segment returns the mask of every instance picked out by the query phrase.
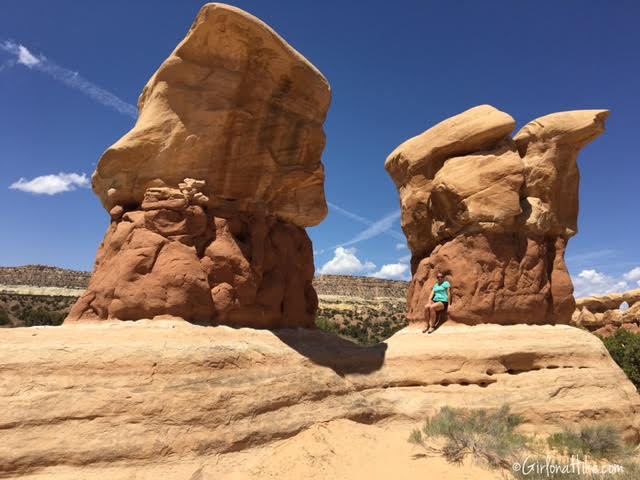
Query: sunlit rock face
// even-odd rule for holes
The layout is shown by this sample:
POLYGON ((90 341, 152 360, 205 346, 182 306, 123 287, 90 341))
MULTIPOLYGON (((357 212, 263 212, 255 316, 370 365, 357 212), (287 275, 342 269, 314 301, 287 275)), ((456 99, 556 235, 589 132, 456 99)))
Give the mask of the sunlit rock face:
POLYGON ((67 321, 152 318, 167 315, 199 323, 263 327, 312 326, 318 299, 310 283, 314 274, 312 247, 304 228, 319 224, 327 214, 321 156, 325 143, 323 125, 332 95, 327 81, 317 69, 264 23, 239 9, 221 4, 204 5, 187 35, 147 83, 139 99, 139 117, 133 129, 105 152, 93 176, 93 188, 113 219, 99 252, 89 289, 72 310, 67 321))
POLYGON ((437 271, 444 273, 453 285, 449 317, 454 321, 470 324, 490 322, 503 324, 524 323, 569 323, 574 310, 573 287, 564 260, 567 242, 577 231, 579 175, 577 157, 582 148, 601 134, 609 112, 605 110, 586 110, 555 113, 532 121, 511 138, 516 123, 511 116, 488 105, 481 105, 450 118, 400 145, 387 158, 385 166, 398 188, 402 210, 402 226, 412 253, 412 280, 408 295, 409 320, 423 320, 437 271))

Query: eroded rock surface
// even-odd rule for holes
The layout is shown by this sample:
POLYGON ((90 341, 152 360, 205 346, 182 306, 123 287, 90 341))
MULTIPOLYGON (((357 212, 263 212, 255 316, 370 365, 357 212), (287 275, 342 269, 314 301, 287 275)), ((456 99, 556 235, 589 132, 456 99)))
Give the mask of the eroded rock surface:
POLYGON ((140 209, 127 212, 112 223, 98 252, 94 271, 87 290, 72 308, 65 323, 111 319, 130 320, 171 316, 202 324, 223 324, 261 328, 293 326, 310 327, 314 325, 317 297, 312 285, 314 270, 312 245, 304 229, 270 216, 206 209, 206 201, 195 187, 200 183, 188 179, 181 189, 153 188, 148 190, 140 209))
MULTIPOLYGON (((635 388, 612 360, 601 342, 588 332, 564 325, 512 325, 444 326, 428 337, 417 330, 405 329, 378 346, 364 348, 325 332, 307 329, 263 330, 194 326, 185 322, 145 321, 39 328, 2 329, 0 335, 1 400, 0 419, 0 476, 12 478, 108 478, 112 479, 199 478, 194 472, 203 467, 216 478, 271 478, 243 474, 246 460, 250 464, 256 448, 270 456, 282 454, 276 442, 289 437, 295 443, 296 434, 317 431, 329 422, 343 419, 395 429, 399 441, 405 446, 408 433, 443 406, 495 409, 506 402, 524 418, 524 432, 546 434, 567 426, 612 423, 630 440, 638 440, 640 400, 635 388), (172 469, 193 464, 191 472, 178 474, 172 469)), ((336 458, 335 443, 313 450, 318 460, 336 458)), ((325 478, 315 462, 301 475, 283 478, 325 478)), ((383 442, 377 429, 370 430, 375 442, 383 442)), ((402 456, 397 461, 411 465, 411 458, 402 456)), ((357 467, 348 478, 361 478, 357 467)))
POLYGON ((139 99, 139 118, 134 128, 105 152, 93 176, 93 188, 113 220, 97 255, 95 269, 88 290, 71 311, 67 321, 152 318, 166 314, 198 323, 257 327, 312 326, 318 300, 311 284, 314 271, 312 248, 304 227, 318 224, 325 217, 324 172, 320 157, 325 143, 323 124, 330 102, 330 87, 320 72, 264 23, 237 8, 221 4, 204 5, 187 35, 149 81, 139 99))
POLYGON ((469 324, 492 322, 503 324, 526 323, 568 323, 574 310, 573 287, 564 260, 568 239, 577 232, 579 174, 576 161, 580 149, 603 132, 608 112, 602 109, 554 113, 527 124, 514 138, 510 136, 516 124, 512 117, 488 105, 482 105, 450 118, 402 144, 386 159, 385 167, 398 187, 402 210, 402 226, 412 253, 412 281, 408 295, 409 320, 423 320, 437 269, 449 277, 453 286, 453 300, 448 314, 452 320, 469 324))

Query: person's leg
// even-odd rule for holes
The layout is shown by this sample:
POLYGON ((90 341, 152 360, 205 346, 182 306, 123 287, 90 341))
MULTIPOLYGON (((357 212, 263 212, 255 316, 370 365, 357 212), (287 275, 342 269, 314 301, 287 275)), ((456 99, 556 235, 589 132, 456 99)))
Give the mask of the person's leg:
POLYGON ((431 324, 431 317, 433 312, 432 311, 431 307, 433 304, 430 300, 429 302, 425 308, 425 315, 426 325, 424 329, 423 328, 423 333, 427 331, 430 328, 431 324))
POLYGON ((435 330, 437 318, 437 312, 441 311, 445 308, 442 302, 436 302, 431 305, 430 310, 431 314, 430 312, 429 332, 431 332, 435 330))

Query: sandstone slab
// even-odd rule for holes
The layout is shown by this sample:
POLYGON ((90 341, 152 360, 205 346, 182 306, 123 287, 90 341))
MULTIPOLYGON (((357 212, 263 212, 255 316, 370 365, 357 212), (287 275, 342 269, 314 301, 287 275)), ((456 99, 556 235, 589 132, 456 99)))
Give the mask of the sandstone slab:
MULTIPOLYGON (((525 418, 524 431, 552 432, 566 425, 611 422, 630 439, 638 439, 640 400, 636 390, 610 358, 601 342, 590 333, 568 326, 445 326, 429 337, 410 327, 374 347, 360 347, 322 331, 303 329, 273 331, 196 326, 185 322, 143 321, 2 330, 0 356, 2 408, 0 418, 3 441, 0 447, 0 475, 11 479, 36 474, 48 478, 132 478, 171 478, 170 473, 198 469, 225 474, 220 478, 255 478, 242 473, 243 461, 262 451, 276 456, 278 440, 289 439, 329 422, 347 420, 361 424, 407 431, 442 406, 498 408, 504 401, 525 418)), ((310 467, 309 478, 322 477, 310 467)))

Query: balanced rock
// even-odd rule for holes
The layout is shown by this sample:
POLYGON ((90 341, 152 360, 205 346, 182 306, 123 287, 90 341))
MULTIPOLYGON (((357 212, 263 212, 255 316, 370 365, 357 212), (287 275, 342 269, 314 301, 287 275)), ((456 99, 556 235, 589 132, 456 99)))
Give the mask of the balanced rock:
POLYGON ((569 323, 574 310, 573 287, 564 260, 567 240, 577 232, 579 171, 576 163, 579 150, 603 132, 608 112, 604 110, 562 112, 543 117, 526 125, 513 139, 510 135, 516 124, 512 117, 488 105, 481 105, 448 119, 397 147, 386 160, 385 166, 398 188, 402 210, 402 226, 412 253, 412 280, 408 295, 409 320, 423 320, 437 270, 451 277, 453 288, 453 299, 449 314, 452 320, 466 324, 487 323, 569 323))
POLYGON ((133 129, 105 152, 93 176, 93 188, 113 220, 97 255, 95 269, 87 291, 73 308, 66 321, 151 318, 164 316, 179 317, 195 323, 261 327, 313 326, 318 299, 311 284, 314 272, 312 247, 304 228, 320 223, 327 213, 321 155, 325 142, 323 124, 330 102, 330 87, 320 72, 264 23, 237 8, 217 3, 203 6, 189 33, 147 83, 139 100, 139 118, 133 129))

